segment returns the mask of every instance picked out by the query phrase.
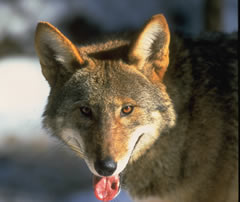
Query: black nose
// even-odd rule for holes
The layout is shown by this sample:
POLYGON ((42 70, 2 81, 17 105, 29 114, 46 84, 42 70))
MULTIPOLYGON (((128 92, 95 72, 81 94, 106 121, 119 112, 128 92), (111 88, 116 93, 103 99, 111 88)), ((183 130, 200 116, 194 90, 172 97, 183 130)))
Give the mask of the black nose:
POLYGON ((94 166, 99 175, 106 176, 111 176, 113 174, 117 167, 117 163, 113 161, 113 159, 109 157, 106 158, 102 160, 96 160, 96 163, 95 161, 94 166))

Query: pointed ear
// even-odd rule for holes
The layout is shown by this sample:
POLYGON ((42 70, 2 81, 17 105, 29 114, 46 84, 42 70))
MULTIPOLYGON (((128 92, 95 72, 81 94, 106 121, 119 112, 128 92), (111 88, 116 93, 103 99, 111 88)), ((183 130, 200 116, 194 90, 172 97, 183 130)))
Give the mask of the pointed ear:
POLYGON ((168 25, 166 20, 164 16, 160 14, 154 16, 147 22, 131 45, 129 55, 129 59, 130 63, 136 65, 138 69, 145 74, 150 74, 150 70, 152 72, 153 65, 155 69, 155 75, 162 80, 163 78, 169 63, 169 53, 170 33, 168 25))
POLYGON ((57 82, 58 78, 63 80, 65 79, 84 63, 83 59, 82 59, 76 46, 72 44, 70 40, 65 37, 60 31, 48 22, 39 22, 36 29, 35 38, 35 48, 41 64, 43 74, 51 86, 52 86, 57 82))

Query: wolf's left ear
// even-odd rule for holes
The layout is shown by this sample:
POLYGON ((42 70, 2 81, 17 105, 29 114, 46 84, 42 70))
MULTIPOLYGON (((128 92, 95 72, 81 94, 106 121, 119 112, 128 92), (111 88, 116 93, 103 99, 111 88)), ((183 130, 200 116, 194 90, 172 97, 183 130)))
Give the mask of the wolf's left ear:
POLYGON ((166 20, 164 16, 159 14, 152 17, 145 25, 131 45, 129 55, 129 59, 130 63, 136 65, 138 70, 139 70, 145 74, 151 75, 157 77, 156 76, 162 80, 163 78, 169 63, 169 53, 170 33, 168 25, 166 20), (154 70, 151 68, 154 66, 154 70), (152 75, 152 71, 155 73, 152 75))
POLYGON ((42 73, 52 87, 59 79, 63 83, 69 75, 70 75, 79 67, 84 64, 84 62, 80 55, 80 54, 76 46, 56 28, 48 22, 39 22, 36 29, 35 38, 35 48, 41 64, 42 69, 42 73))

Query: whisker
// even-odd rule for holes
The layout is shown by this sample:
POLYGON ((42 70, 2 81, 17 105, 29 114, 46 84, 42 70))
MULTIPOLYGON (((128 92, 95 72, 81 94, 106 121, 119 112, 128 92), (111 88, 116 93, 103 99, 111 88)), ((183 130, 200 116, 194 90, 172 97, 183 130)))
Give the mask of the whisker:
POLYGON ((78 147, 72 144, 68 144, 72 150, 76 152, 81 158, 85 158, 86 160, 86 156, 82 150, 78 147))

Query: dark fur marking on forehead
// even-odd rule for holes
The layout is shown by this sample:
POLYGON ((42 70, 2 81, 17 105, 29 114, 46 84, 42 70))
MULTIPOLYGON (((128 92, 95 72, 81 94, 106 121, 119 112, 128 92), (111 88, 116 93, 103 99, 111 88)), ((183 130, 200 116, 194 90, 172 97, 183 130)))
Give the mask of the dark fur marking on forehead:
POLYGON ((91 53, 87 56, 89 56, 95 59, 102 60, 120 60, 127 61, 127 55, 129 48, 129 46, 127 45, 123 45, 125 46, 121 46, 113 49, 105 50, 93 53, 91 53))

